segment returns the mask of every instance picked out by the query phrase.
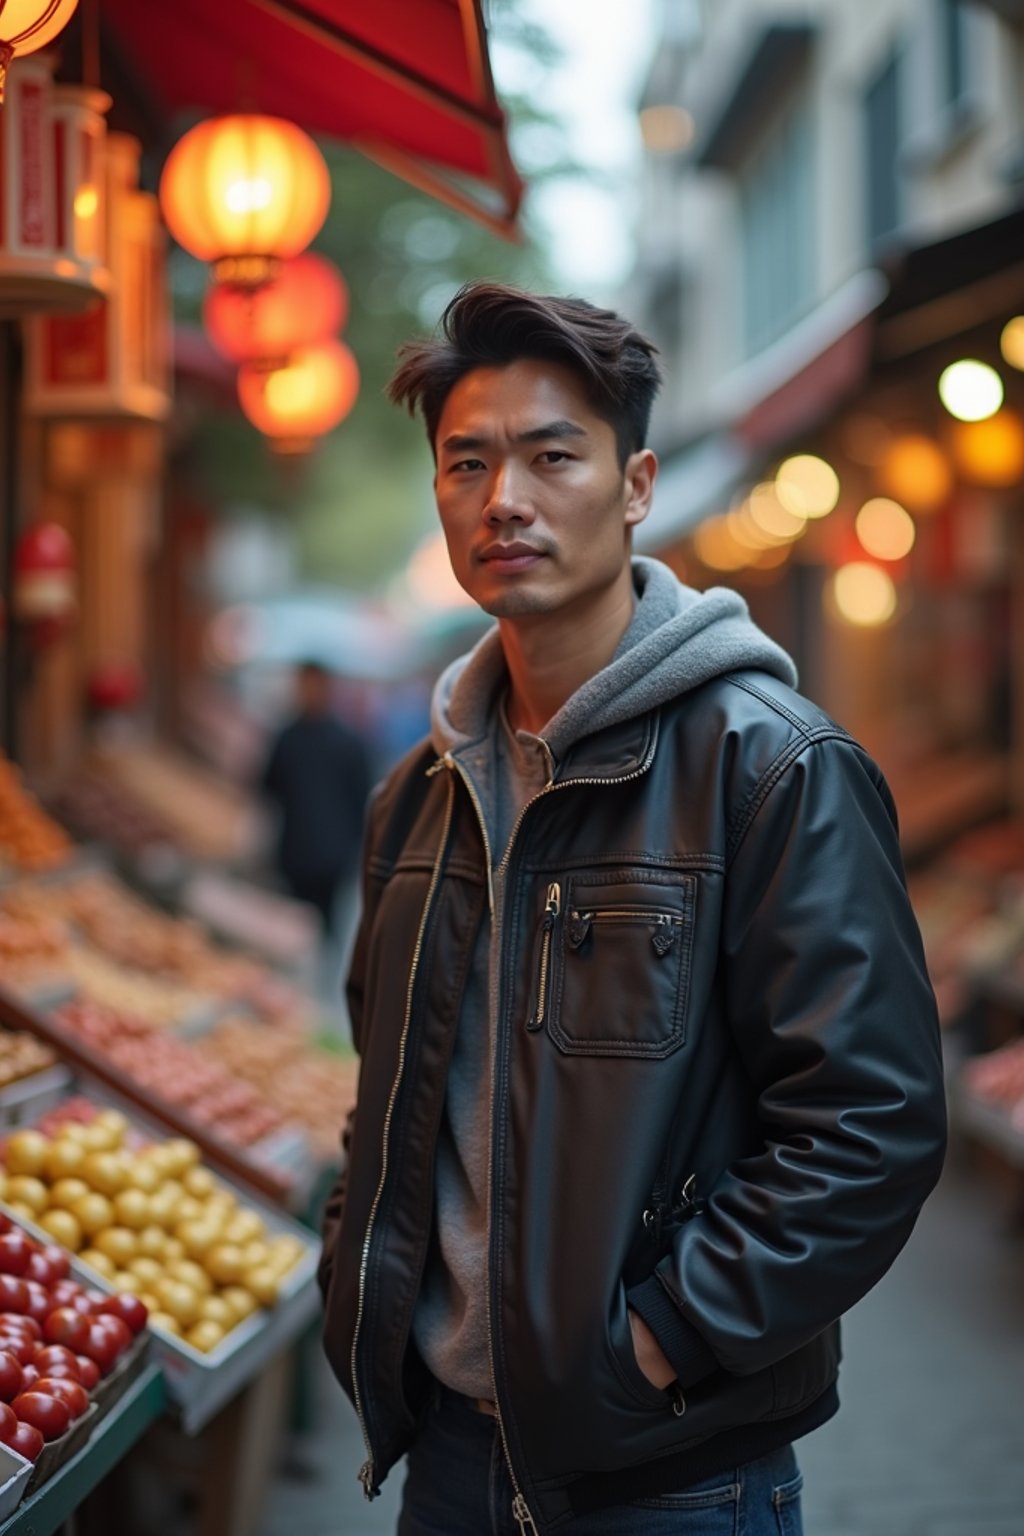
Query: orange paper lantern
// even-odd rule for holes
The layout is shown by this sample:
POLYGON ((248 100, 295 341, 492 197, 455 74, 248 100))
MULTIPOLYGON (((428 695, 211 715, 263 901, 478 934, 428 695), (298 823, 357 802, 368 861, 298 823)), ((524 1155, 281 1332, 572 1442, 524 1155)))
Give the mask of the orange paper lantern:
POLYGON ((359 385, 358 367, 350 348, 335 339, 293 354, 286 366, 269 372, 245 363, 239 370, 238 393, 244 414, 282 453, 308 451, 315 439, 330 431, 349 413, 357 397, 359 385))
POLYGON ((0 6, 0 103, 3 102, 7 70, 13 58, 34 52, 45 47, 64 29, 76 8, 78 0, 6 0, 0 6))
POLYGON ((325 258, 308 252, 282 264, 276 279, 253 291, 218 283, 210 288, 204 301, 203 320, 211 340, 222 355, 235 363, 251 363, 266 368, 281 367, 293 351, 313 345, 339 332, 349 312, 347 288, 338 269, 325 258))
POLYGON ((175 240, 199 259, 213 263, 217 280, 255 287, 273 277, 281 262, 302 252, 322 226, 330 202, 330 182, 326 163, 313 141, 295 125, 281 118, 247 114, 227 116, 204 121, 184 135, 171 152, 161 177, 160 200, 165 219, 175 240))

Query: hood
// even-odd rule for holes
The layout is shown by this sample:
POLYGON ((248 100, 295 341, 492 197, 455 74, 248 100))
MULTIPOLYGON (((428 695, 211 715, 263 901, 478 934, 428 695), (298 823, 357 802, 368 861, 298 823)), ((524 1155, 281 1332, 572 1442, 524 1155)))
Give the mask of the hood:
MULTIPOLYGON (((667 565, 647 557, 634 557, 631 565, 638 602, 632 621, 609 664, 577 690, 540 732, 557 764, 570 746, 583 737, 638 716, 721 675, 745 669, 761 670, 794 687, 797 677, 795 666, 785 651, 753 624, 745 601, 731 589, 715 587, 701 593, 680 583, 667 565)), ((438 680, 432 702, 432 740, 439 753, 456 751, 485 736, 498 696, 507 683, 507 671, 497 625, 486 633, 471 652, 451 663, 438 680)))

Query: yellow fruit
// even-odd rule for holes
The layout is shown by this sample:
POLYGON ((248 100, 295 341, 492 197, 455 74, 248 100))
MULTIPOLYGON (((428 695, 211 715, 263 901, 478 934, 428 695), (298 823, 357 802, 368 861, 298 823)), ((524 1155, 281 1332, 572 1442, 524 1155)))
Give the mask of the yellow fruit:
POLYGON ((46 1184, 39 1178, 31 1175, 18 1173, 7 1177, 6 1196, 9 1201, 24 1204, 37 1214, 45 1211, 49 1202, 49 1194, 46 1184))
POLYGON ((216 1217, 228 1220, 237 1210, 237 1200, 231 1192, 220 1186, 204 1201, 204 1214, 210 1218, 216 1217))
POLYGON ((167 1275, 188 1285, 201 1295, 211 1292, 213 1288, 211 1278, 203 1267, 195 1261, 187 1258, 173 1261, 164 1267, 167 1275))
POLYGON ((111 1278, 111 1282, 117 1291, 135 1295, 139 1287, 139 1279, 131 1270, 116 1271, 111 1278))
POLYGON ((113 1204, 103 1195, 93 1191, 74 1202, 70 1209, 78 1221, 84 1233, 88 1236, 92 1236, 111 1226, 114 1220, 113 1204))
POLYGON ((168 1238, 162 1228, 155 1224, 150 1224, 143 1227, 138 1233, 138 1251, 140 1255, 159 1260, 164 1258, 168 1238))
POLYGON ((183 1244, 190 1258, 199 1258, 218 1242, 221 1234, 217 1228, 211 1224, 196 1220, 181 1221, 175 1228, 173 1233, 183 1244))
POLYGON ((63 1176, 51 1184, 49 1193, 50 1205, 70 1210, 76 1201, 89 1194, 89 1187, 81 1178, 74 1176, 63 1176))
POLYGON ((217 1182, 212 1174, 206 1167, 198 1166, 188 1166, 182 1177, 182 1182, 187 1192, 196 1198, 204 1200, 214 1194, 217 1188, 217 1182))
POLYGON ((237 1212, 225 1226, 223 1234, 226 1241, 243 1245, 249 1242, 264 1238, 266 1230, 263 1220, 252 1209, 244 1208, 237 1212))
POLYGON ((162 1264, 156 1259, 141 1253, 129 1261, 127 1267, 136 1278, 138 1284, 150 1286, 154 1284, 164 1272, 162 1264))
POLYGON ((182 1327, 189 1327, 198 1319, 199 1297, 193 1287, 166 1275, 154 1284, 153 1289, 163 1309, 176 1319, 182 1327))
POLYGON ((78 1133, 77 1138, 88 1151, 114 1151, 114 1139, 107 1127, 91 1122, 87 1125, 75 1127, 78 1133))
POLYGON ((272 1307, 277 1300, 279 1289, 279 1274, 267 1264, 263 1266, 255 1266, 245 1272, 243 1279, 243 1284, 261 1306, 272 1307))
POLYGON ((6 1168, 10 1173, 37 1176, 45 1170, 50 1143, 46 1136, 35 1130, 27 1129, 13 1133, 7 1142, 4 1157, 6 1168))
POLYGON ((240 1282, 247 1268, 254 1267, 247 1264, 246 1256, 242 1249, 236 1245, 224 1243, 217 1243, 204 1254, 203 1263, 208 1274, 220 1285, 232 1285, 240 1282))
POLYGON ((150 1199, 138 1188, 125 1188, 114 1196, 113 1204, 118 1222, 131 1229, 140 1230, 150 1225, 150 1199))
POLYGON ((92 1188, 108 1197, 112 1197, 125 1188, 128 1181, 128 1167, 122 1155, 108 1149, 89 1153, 81 1167, 80 1175, 92 1188))
POLYGON ((113 1146, 121 1146, 129 1126, 129 1120, 121 1112, 108 1107, 97 1114, 93 1122, 94 1125, 101 1126, 113 1137, 113 1146))
POLYGON ((257 1303, 251 1293, 242 1286, 228 1286, 221 1292, 221 1298, 231 1309, 236 1320, 240 1322, 253 1313, 257 1308, 257 1303))
POLYGON ((182 1172, 200 1162, 200 1150, 194 1142, 186 1138, 173 1138, 164 1143, 164 1151, 166 1156, 172 1159, 179 1172, 182 1172))
POLYGON ((201 1352, 208 1353, 215 1349, 221 1342, 224 1336, 224 1328, 212 1320, 200 1320, 187 1330, 185 1337, 185 1341, 201 1352))
POLYGON ((129 1228, 115 1225, 97 1233, 94 1238, 94 1246, 109 1256, 119 1266, 126 1266, 129 1261, 137 1255, 137 1235, 129 1228))
POLYGON ((87 1154, 85 1148, 78 1143, 61 1135, 55 1140, 49 1143, 44 1165, 44 1171, 50 1180, 55 1181, 78 1174, 87 1154))
POLYGON ((176 1237, 168 1235, 165 1239, 164 1259, 165 1265, 180 1261, 186 1257, 186 1251, 183 1243, 176 1237))
POLYGON ((91 1248, 82 1250, 79 1256, 81 1262, 88 1265, 107 1279, 111 1279, 116 1272, 116 1265, 110 1257, 98 1249, 91 1248))
POLYGON ((235 1325, 236 1315, 230 1304, 222 1296, 210 1295, 201 1297, 199 1308, 199 1319, 218 1323, 225 1332, 235 1325))
POLYGON ((0 1200, 6 1195, 6 1185, 8 1176, 5 1170, 0 1167, 0 1200))
POLYGON ((154 1194, 162 1182, 161 1175, 157 1169, 150 1161, 137 1157, 133 1157, 129 1168, 128 1187, 140 1189, 144 1194, 150 1195, 154 1194))
POLYGON ((198 1199, 186 1193, 179 1198, 176 1225, 188 1222, 201 1222, 204 1218, 204 1206, 198 1199))
POLYGON ((146 1308, 151 1318, 154 1313, 161 1311, 158 1299, 150 1292, 140 1290, 137 1294, 139 1299, 146 1308))
POLYGON ((150 1326, 174 1336, 181 1336, 182 1329, 175 1317, 157 1307, 151 1311, 148 1321, 150 1326))
POLYGON ((246 1243, 242 1249, 247 1267, 260 1267, 270 1262, 271 1252, 269 1245, 260 1238, 246 1243))
POLYGON ((8 1212, 20 1221, 35 1222, 37 1213, 32 1207, 19 1200, 11 1200, 7 1202, 8 1212))
POLYGON ((64 1247, 76 1253, 81 1245, 83 1238, 81 1227, 73 1214, 66 1209, 54 1208, 44 1212, 38 1219, 39 1226, 64 1247))

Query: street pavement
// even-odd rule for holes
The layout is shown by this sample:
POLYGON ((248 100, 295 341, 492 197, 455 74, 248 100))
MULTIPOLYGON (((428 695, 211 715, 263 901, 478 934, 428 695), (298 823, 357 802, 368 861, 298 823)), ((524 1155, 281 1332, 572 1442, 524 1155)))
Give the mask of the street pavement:
MULTIPOLYGON (((1008 1195, 970 1164, 962 1149, 952 1152, 942 1182, 923 1213, 913 1237, 891 1272, 846 1320, 840 1415, 797 1446, 805 1478, 804 1536, 1024 1536, 1024 1232, 1018 1207, 1015 1225, 1008 1195)), ((271 1492, 260 1536, 393 1536, 402 1478, 393 1472, 380 1499, 367 1505, 356 1479, 363 1452, 356 1419, 322 1368, 315 1373, 313 1431, 293 1439, 271 1492)))

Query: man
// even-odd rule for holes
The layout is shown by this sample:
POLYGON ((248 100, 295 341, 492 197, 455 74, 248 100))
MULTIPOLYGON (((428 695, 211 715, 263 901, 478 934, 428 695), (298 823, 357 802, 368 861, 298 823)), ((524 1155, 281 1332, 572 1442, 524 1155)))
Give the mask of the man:
POLYGON ((436 500, 456 577, 498 625, 438 683, 431 741, 411 753, 378 791, 368 820, 363 917, 348 990, 362 1074, 343 1178, 328 1204, 322 1269, 328 1354, 358 1413, 368 1452, 361 1475, 367 1494, 409 1453, 400 1536, 483 1536, 800 1531, 799 1480, 791 1442, 835 1413, 839 1317, 877 1281, 900 1250, 940 1169, 946 1124, 935 1008, 901 872, 892 799, 876 767, 842 729, 795 692, 791 661, 751 623, 737 594, 688 590, 658 561, 630 559, 631 531, 649 511, 657 463, 643 442, 659 377, 651 345, 618 316, 580 302, 476 283, 450 304, 439 339, 405 348, 391 396, 423 414, 436 460, 436 500))
POLYGON ((277 850, 277 865, 290 892, 298 899, 312 904, 318 910, 325 933, 330 931, 336 896, 357 869, 361 827, 371 780, 369 757, 361 737, 331 711, 331 673, 316 661, 306 661, 296 671, 296 714, 274 739, 262 775, 262 788, 279 810, 280 822, 277 850))

